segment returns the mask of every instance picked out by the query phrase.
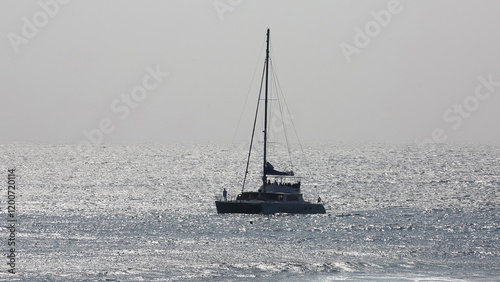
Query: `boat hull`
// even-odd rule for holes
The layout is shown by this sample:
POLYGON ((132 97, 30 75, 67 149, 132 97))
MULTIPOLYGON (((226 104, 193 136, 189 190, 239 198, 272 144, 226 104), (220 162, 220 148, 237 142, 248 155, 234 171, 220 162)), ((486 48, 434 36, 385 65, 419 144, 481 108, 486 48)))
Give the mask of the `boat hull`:
POLYGON ((255 214, 272 214, 279 213, 302 214, 322 214, 326 213, 326 212, 322 204, 302 203, 290 203, 268 202, 237 201, 216 201, 217 213, 232 213, 255 214))

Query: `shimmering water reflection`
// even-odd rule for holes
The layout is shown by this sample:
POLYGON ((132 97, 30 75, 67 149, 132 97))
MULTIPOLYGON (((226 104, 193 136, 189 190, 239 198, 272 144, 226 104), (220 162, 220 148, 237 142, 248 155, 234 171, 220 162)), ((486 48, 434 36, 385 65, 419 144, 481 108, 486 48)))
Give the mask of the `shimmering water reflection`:
MULTIPOLYGON (((321 196, 328 210, 325 215, 217 215, 213 199, 226 186, 231 196, 239 193, 245 149, 223 145, 150 144, 131 146, 106 146, 87 156, 76 155, 71 146, 23 145, 2 145, 2 150, 11 153, 2 157, 2 163, 15 165, 19 177, 19 275, 20 280, 116 280, 120 281, 155 280, 243 280, 388 281, 453 281, 459 279, 486 281, 498 279, 500 272, 500 214, 498 192, 500 185, 500 155, 498 147, 477 145, 445 145, 435 148, 421 148, 405 145, 310 145, 305 148, 310 161, 300 164, 314 167, 306 181, 303 191, 310 200, 321 196)), ((12 277, 2 273, 0 278, 12 277)), ((252 168, 257 176, 259 168, 252 168)))

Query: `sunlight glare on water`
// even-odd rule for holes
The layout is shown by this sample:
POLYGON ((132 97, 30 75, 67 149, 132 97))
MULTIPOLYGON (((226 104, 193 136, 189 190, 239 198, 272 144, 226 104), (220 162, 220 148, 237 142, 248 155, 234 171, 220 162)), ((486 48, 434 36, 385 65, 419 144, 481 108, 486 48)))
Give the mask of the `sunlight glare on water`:
MULTIPOLYGON (((336 144, 308 145, 304 147, 306 157, 298 159, 295 170, 305 177, 302 191, 306 199, 322 198, 328 211, 323 215, 262 215, 216 214, 214 199, 226 187, 231 198, 240 192, 246 155, 246 146, 215 144, 178 144, 108 145, 95 149, 90 155, 78 155, 72 145, 1 145, 3 170, 15 165, 18 177, 19 255, 19 279, 24 280, 240 280, 389 281, 455 281, 459 280, 488 281, 498 279, 500 273, 499 222, 500 151, 498 146, 476 145, 445 145, 433 147, 417 147, 413 145, 364 144, 336 144)), ((258 164, 250 168, 249 187, 257 187, 260 180, 258 164)), ((8 278, 4 271, 0 278, 8 278)))

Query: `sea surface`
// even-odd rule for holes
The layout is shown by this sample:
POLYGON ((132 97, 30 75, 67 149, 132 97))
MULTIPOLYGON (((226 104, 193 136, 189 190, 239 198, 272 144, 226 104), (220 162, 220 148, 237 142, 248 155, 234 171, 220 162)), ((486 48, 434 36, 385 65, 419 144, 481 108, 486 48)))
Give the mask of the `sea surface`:
MULTIPOLYGON (((302 192, 305 198, 315 202, 320 195, 328 212, 321 215, 259 215, 217 214, 214 201, 226 187, 231 198, 241 192, 248 145, 205 143, 151 144, 136 145, 104 145, 87 152, 78 152, 76 145, 26 144, 0 144, 0 223, 0 280, 39 281, 341 281, 500 281, 500 145, 448 144, 432 145, 363 143, 307 144, 292 149, 295 173, 304 176, 302 192), (15 168, 16 193, 15 274, 8 273, 9 233, 7 226, 7 175, 10 168, 15 168)), ((261 153, 255 151, 246 190, 256 190, 260 180, 261 153)), ((285 152, 277 150, 269 157, 276 169, 289 169, 285 152)))

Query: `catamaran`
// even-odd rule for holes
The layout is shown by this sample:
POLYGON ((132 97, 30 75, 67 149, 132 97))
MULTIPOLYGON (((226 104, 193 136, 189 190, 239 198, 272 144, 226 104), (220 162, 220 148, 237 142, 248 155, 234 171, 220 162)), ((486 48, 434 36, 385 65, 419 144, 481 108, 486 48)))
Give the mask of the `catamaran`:
POLYGON ((301 177, 296 177, 293 171, 278 171, 274 167, 267 159, 268 127, 268 100, 269 68, 270 52, 269 48, 270 38, 270 30, 267 28, 266 45, 267 45, 264 71, 265 77, 264 121, 263 138, 263 157, 262 184, 258 190, 254 192, 244 192, 254 138, 255 128, 257 117, 256 113, 246 168, 242 191, 235 199, 227 200, 226 195, 222 198, 215 201, 216 207, 218 213, 270 214, 281 213, 304 214, 318 214, 325 213, 325 209, 319 197, 317 203, 312 203, 304 200, 301 190, 301 177))

